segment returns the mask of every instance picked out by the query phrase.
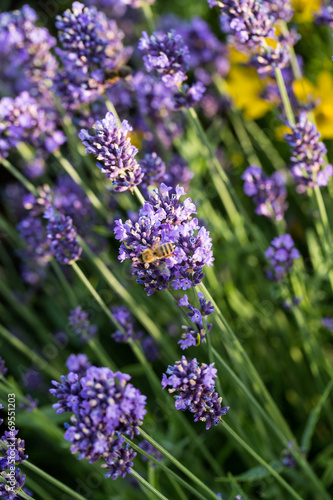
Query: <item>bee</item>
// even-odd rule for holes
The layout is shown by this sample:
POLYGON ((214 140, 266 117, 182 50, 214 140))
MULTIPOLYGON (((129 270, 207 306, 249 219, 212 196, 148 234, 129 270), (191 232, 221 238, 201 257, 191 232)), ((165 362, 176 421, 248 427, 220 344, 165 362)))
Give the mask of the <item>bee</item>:
POLYGON ((126 65, 125 65, 118 68, 109 70, 104 73, 105 78, 104 83, 105 81, 105 85, 110 85, 115 83, 120 79, 124 79, 129 76, 131 75, 132 71, 130 67, 126 65))
POLYGON ((155 244, 152 248, 148 248, 143 251, 139 256, 142 263, 147 264, 153 263, 161 259, 165 258, 169 258, 172 254, 176 246, 172 243, 168 242, 160 245, 155 244))
POLYGON ((104 71, 103 83, 98 82, 92 78, 89 81, 89 88, 98 90, 102 93, 108 87, 113 85, 120 79, 125 79, 131 75, 132 71, 130 67, 126 65, 120 67, 104 71))

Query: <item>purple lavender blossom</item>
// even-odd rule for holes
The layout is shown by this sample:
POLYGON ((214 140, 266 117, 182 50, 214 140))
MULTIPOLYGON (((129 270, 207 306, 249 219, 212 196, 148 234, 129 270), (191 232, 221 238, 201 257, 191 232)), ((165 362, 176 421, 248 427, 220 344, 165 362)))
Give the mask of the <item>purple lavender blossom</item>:
POLYGON ((138 341, 142 336, 142 332, 137 332, 134 323, 134 319, 132 315, 125 306, 118 306, 110 309, 114 317, 118 322, 122 326, 123 330, 118 330, 110 336, 118 343, 122 343, 130 341, 128 340, 138 341))
POLYGON ((119 253, 119 260, 131 259, 133 267, 133 275, 137 276, 137 282, 144 285, 148 295, 152 295, 153 291, 167 289, 170 283, 175 289, 187 289, 200 283, 204 276, 203 269, 204 265, 209 266, 213 265, 212 241, 207 230, 199 226, 197 218, 192 219, 191 215, 195 212, 195 207, 190 198, 180 203, 180 197, 186 193, 178 185, 175 190, 162 183, 159 189, 140 210, 138 219, 134 224, 130 219, 123 223, 121 219, 116 221, 115 237, 122 242, 119 253), (150 249, 151 250, 164 243, 171 243, 175 245, 174 251, 166 258, 157 259, 152 262, 142 262, 141 256, 143 251, 150 249))
POLYGON ((8 370, 5 364, 4 358, 3 360, 0 356, 0 375, 5 376, 8 370))
POLYGON ((183 350, 191 346, 196 346, 205 340, 206 336, 210 331, 212 327, 212 324, 207 324, 207 316, 214 312, 214 307, 211 302, 207 302, 205 298, 201 292, 198 292, 198 297, 201 311, 189 303, 188 297, 186 294, 179 300, 178 305, 181 307, 185 307, 190 311, 186 313, 194 325, 194 327, 184 326, 185 332, 182 336, 182 340, 178 342, 183 350))
POLYGON ((78 374, 79 377, 83 376, 91 365, 91 364, 88 360, 87 356, 84 354, 80 354, 76 355, 72 354, 67 358, 66 365, 69 371, 78 374))
POLYGON ((45 27, 37 27, 36 22, 38 19, 36 12, 28 5, 24 5, 21 9, 8 12, 4 12, 0 14, 0 41, 1 59, 0 74, 2 94, 17 94, 24 90, 29 90, 32 95, 41 97, 46 94, 50 97, 47 88, 47 82, 53 78, 57 70, 58 64, 51 50, 56 44, 55 38, 51 36, 45 27))
MULTIPOLYGON (((157 460, 160 461, 164 458, 163 454, 158 450, 151 444, 146 440, 144 440, 139 443, 139 447, 144 451, 149 454, 157 460)), ((141 455, 142 460, 146 462, 150 460, 149 459, 143 455, 141 455)), ((154 466, 155 465, 152 461, 152 465, 154 466)))
POLYGON ((321 319, 321 325, 328 330, 333 333, 333 318, 331 316, 327 316, 321 319))
POLYGON ((270 268, 267 271, 268 278, 273 281, 282 281, 290 271, 293 265, 293 261, 300 257, 300 253, 294 246, 294 242, 292 238, 288 233, 275 238, 271 241, 271 245, 265 252, 265 256, 269 261, 270 268))
POLYGON ((3 470, 9 469, 12 462, 11 457, 11 453, 15 453, 14 457, 15 459, 15 463, 18 464, 18 463, 22 464, 28 457, 25 453, 25 441, 18 437, 16 437, 19 431, 17 429, 12 431, 5 431, 3 437, 2 435, 1 440, 7 447, 10 446, 10 448, 6 451, 4 447, 0 443, 0 452, 2 455, 0 458, 0 468, 3 470))
POLYGON ((257 0, 208 0, 210 7, 217 6, 221 9, 221 23, 222 31, 230 34, 230 42, 235 44, 237 48, 244 49, 244 47, 251 49, 261 44, 265 38, 273 37, 274 31, 273 26, 275 18, 267 7, 257 0))
POLYGON ((2 479, 6 480, 0 482, 0 498, 7 500, 21 500, 22 497, 16 493, 18 490, 23 489, 23 491, 27 491, 24 487, 26 476, 21 474, 21 470, 15 467, 15 474, 13 479, 13 474, 11 474, 4 469, 1 473, 2 479))
POLYGON ((159 76, 167 87, 179 86, 187 79, 186 72, 189 68, 189 52, 188 48, 184 43, 182 37, 173 30, 167 33, 155 32, 149 37, 147 33, 143 31, 138 47, 143 53, 143 59, 147 72, 153 72, 159 76))
POLYGON ((229 407, 221 407, 222 397, 218 397, 217 392, 214 392, 215 386, 215 378, 217 378, 217 371, 214 367, 214 363, 209 365, 202 363, 200 367, 196 359, 189 361, 182 355, 182 360, 176 362, 174 366, 169 365, 166 374, 163 374, 162 383, 163 389, 169 386, 168 392, 172 394, 176 391, 180 394, 174 396, 176 401, 175 407, 184 411, 187 409, 194 414, 194 422, 201 421, 206 422, 206 429, 208 430, 212 424, 217 425, 221 421, 221 417, 227 413, 229 407))
POLYGON ((133 129, 126 120, 118 124, 119 120, 109 111, 103 120, 95 122, 94 126, 97 135, 92 136, 83 128, 78 136, 86 147, 86 153, 92 153, 97 159, 97 165, 106 176, 111 180, 115 191, 120 192, 127 190, 131 190, 141 182, 143 176, 140 166, 134 158, 138 151, 131 143, 130 138, 126 135, 133 129))
POLYGON ((68 320, 69 324, 76 335, 78 335, 82 340, 86 341, 91 340, 97 331, 97 326, 91 324, 89 320, 89 316, 87 312, 83 310, 81 306, 79 306, 75 309, 70 311, 70 314, 68 320))
POLYGON ((65 439, 71 442, 71 453, 79 453, 79 459, 86 458, 92 463, 103 457, 107 463, 102 466, 109 469, 108 477, 115 478, 129 472, 134 454, 127 446, 123 447, 125 435, 132 438, 139 433, 139 428, 146 412, 145 408, 146 398, 128 382, 131 377, 120 372, 113 373, 109 368, 98 368, 90 365, 84 374, 69 372, 67 376, 61 376, 61 382, 51 381, 54 386, 50 391, 59 401, 53 406, 59 414, 64 411, 74 411, 70 423, 66 427, 65 439))
POLYGON ((219 40, 215 36, 210 27, 203 19, 196 17, 192 18, 190 22, 184 20, 173 15, 162 15, 161 21, 158 26, 158 31, 168 31, 174 28, 183 38, 184 42, 188 47, 190 53, 189 68, 194 71, 195 77, 205 85, 212 83, 212 73, 217 72, 220 76, 225 77, 229 71, 230 65, 227 47, 219 40))
POLYGON ((265 7, 273 17, 277 20, 282 20, 286 22, 289 22, 293 16, 293 8, 290 0, 264 0, 263 3, 265 7))
POLYGON ((106 463, 101 466, 108 471, 105 475, 106 479, 111 477, 114 480, 120 477, 124 478, 127 474, 131 474, 131 468, 133 465, 133 461, 137 453, 132 449, 128 443, 120 444, 118 438, 118 442, 113 446, 112 452, 108 455, 106 459, 106 463))
POLYGON ((333 5, 322 5, 321 9, 319 13, 315 13, 315 23, 319 25, 323 25, 328 26, 333 29, 333 5))
POLYGON ((97 92, 102 92, 108 80, 105 76, 107 72, 124 65, 132 51, 124 48, 122 41, 124 34, 117 26, 115 21, 107 19, 104 13, 97 11, 95 7, 85 7, 81 2, 74 2, 71 10, 67 9, 62 16, 57 16, 56 26, 59 31, 59 38, 63 48, 56 51, 63 63, 64 69, 59 75, 55 83, 59 93, 66 93, 66 89, 60 85, 63 78, 70 80, 69 93, 78 92, 83 102, 96 97, 97 92))
POLYGON ((39 106, 38 102, 25 90, 14 99, 7 97, 3 97, 0 102, 0 158, 8 156, 10 149, 15 147, 21 140, 34 147, 38 150, 47 153, 51 153, 58 149, 66 140, 63 132, 56 130, 57 125, 56 122, 57 117, 52 109, 47 110, 39 106))
POLYGON ((246 169, 242 176, 244 183, 244 191, 246 195, 252 197, 256 206, 255 213, 274 219, 278 221, 283 219, 285 211, 288 205, 285 202, 286 196, 285 179, 280 173, 276 172, 270 177, 266 176, 260 167, 252 165, 246 169))
POLYGON ((283 136, 292 149, 292 154, 290 159, 291 163, 291 171, 297 186, 296 189, 298 193, 305 193, 308 187, 313 189, 316 186, 326 186, 333 174, 333 169, 332 165, 328 164, 324 166, 325 162, 325 155, 327 150, 323 142, 319 141, 320 135, 315 125, 308 120, 305 111, 299 114, 299 119, 295 126, 288 124, 293 131, 283 136))
POLYGON ((277 68, 284 69, 290 62, 290 56, 287 43, 283 43, 277 42, 275 47, 268 46, 263 47, 259 47, 258 52, 254 57, 252 63, 257 69, 259 74, 264 75, 272 72, 277 68))
POLYGON ((195 83, 191 86, 184 84, 179 92, 175 92, 173 95, 173 105, 175 110, 179 110, 183 108, 187 109, 194 106, 196 103, 200 102, 206 90, 206 88, 201 81, 195 83))
POLYGON ((47 237, 50 241, 50 248, 51 252, 60 264, 69 264, 78 260, 80 257, 82 250, 77 241, 77 233, 73 225, 73 221, 70 217, 54 212, 52 207, 44 216, 49 219, 47 226, 47 237))

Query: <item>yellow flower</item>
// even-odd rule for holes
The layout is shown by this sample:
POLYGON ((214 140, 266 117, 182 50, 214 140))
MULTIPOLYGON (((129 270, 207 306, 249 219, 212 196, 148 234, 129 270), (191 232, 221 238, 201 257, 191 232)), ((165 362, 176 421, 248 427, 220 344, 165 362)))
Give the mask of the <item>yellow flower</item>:
POLYGON ((314 101, 318 101, 318 103, 313 111, 315 121, 319 131, 321 132, 323 138, 333 138, 333 77, 331 73, 327 71, 323 71, 318 76, 316 84, 314 84, 309 80, 305 78, 299 81, 294 82, 293 87, 296 97, 303 103, 314 101))
POLYGON ((265 115, 274 105, 265 100, 260 97, 260 94, 267 84, 267 79, 259 78, 256 69, 236 65, 231 67, 226 80, 227 91, 232 98, 235 104, 235 106, 243 111, 246 118, 250 120, 255 120, 265 115))
POLYGON ((321 4, 321 0, 292 0, 293 7, 295 12, 294 16, 295 22, 311 22, 313 19, 313 13, 320 10, 321 4))

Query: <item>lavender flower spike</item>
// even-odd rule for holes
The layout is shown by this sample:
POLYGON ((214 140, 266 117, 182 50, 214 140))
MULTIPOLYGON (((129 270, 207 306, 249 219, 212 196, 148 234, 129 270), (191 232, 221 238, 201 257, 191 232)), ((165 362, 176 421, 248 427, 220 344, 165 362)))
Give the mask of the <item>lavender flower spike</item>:
POLYGON ((85 364, 81 364, 80 372, 69 372, 67 376, 61 376, 61 382, 53 381, 53 388, 49 391, 58 399, 58 403, 53 406, 59 414, 64 411, 72 411, 71 424, 67 424, 65 439, 71 442, 71 453, 79 453, 79 459, 86 458, 92 463, 102 458, 107 462, 101 466, 108 470, 107 477, 114 479, 121 475, 122 477, 131 472, 132 461, 135 454, 124 442, 124 435, 128 436, 132 439, 134 435, 139 434, 139 428, 146 413, 145 407, 146 399, 129 381, 131 376, 120 372, 112 372, 109 368, 103 367, 90 366, 83 360, 85 364))
POLYGON ((214 392, 215 386, 215 379, 217 376, 217 370, 213 367, 214 363, 207 365, 203 362, 200 367, 196 359, 189 361, 182 355, 182 360, 176 362, 174 366, 169 366, 165 375, 163 373, 162 384, 163 389, 169 386, 168 392, 172 394, 177 391, 179 394, 174 396, 176 401, 175 407, 184 411, 187 409, 194 414, 194 422, 201 421, 206 422, 206 429, 208 430, 212 424, 216 425, 221 421, 221 417, 227 413, 229 407, 221 407, 222 397, 218 397, 217 392, 214 392))
POLYGON ((292 268, 294 260, 298 259, 300 255, 299 251, 294 246, 294 242, 289 234, 285 234, 273 239, 270 246, 265 253, 266 258, 269 260, 270 268, 267 272, 268 278, 273 281, 282 281, 292 268))
POLYGON ((189 67, 189 52, 188 48, 184 43, 183 38, 173 30, 165 34, 160 32, 154 32, 150 38, 146 32, 142 32, 142 37, 139 42, 138 48, 142 51, 144 63, 147 71, 152 72, 160 76, 165 85, 171 87, 176 86, 180 86, 187 78, 185 74, 189 67))
POLYGON ((77 239, 77 235, 71 217, 56 213, 51 207, 44 216, 49 219, 47 226, 47 237, 51 243, 50 249, 57 261, 61 264, 68 264, 79 259, 82 249, 79 245, 77 239))
POLYGON ((189 347, 198 345, 203 342, 212 327, 212 323, 208 325, 206 321, 208 315, 214 312, 214 307, 211 302, 207 302, 205 298, 201 292, 198 292, 198 297, 201 311, 189 303, 188 298, 186 294, 179 300, 178 305, 181 307, 185 307, 190 311, 186 313, 193 323, 195 327, 182 326, 186 333, 182 334, 182 340, 178 342, 183 350, 189 347), (208 328, 206 330, 206 323, 208 328))
POLYGON ((241 49, 245 47, 252 48, 261 45, 264 39, 268 37, 272 37, 274 33, 273 25, 275 21, 275 16, 273 16, 268 6, 257 0, 208 0, 210 7, 217 6, 221 9, 221 24, 222 30, 231 35, 230 43, 234 43, 241 49))
POLYGON ((324 167, 325 161, 325 155, 327 151, 323 142, 319 141, 320 135, 315 125, 308 120, 305 112, 300 113, 298 122, 293 126, 289 125, 292 130, 292 133, 285 134, 284 138, 288 143, 293 151, 290 159, 291 163, 291 171, 297 186, 297 193, 305 193, 308 187, 313 189, 316 186, 327 186, 330 178, 333 174, 333 169, 332 165, 328 164, 324 167))
POLYGON ((95 122, 94 127, 96 131, 96 135, 92 136, 83 128, 78 136, 86 147, 86 152, 91 153, 97 158, 97 165, 106 176, 111 180, 115 191, 120 192, 127 190, 131 190, 142 181, 143 174, 140 167, 135 158, 138 151, 136 147, 132 145, 130 139, 126 134, 133 129, 126 120, 121 122, 114 116, 112 112, 108 112, 103 120, 95 122))
POLYGON ((286 196, 285 179, 280 173, 276 172, 270 177, 266 176, 260 167, 253 165, 246 169, 241 178, 245 181, 244 186, 244 193, 252 198, 256 206, 255 213, 280 221, 284 218, 284 213, 288 205, 285 202, 286 196))

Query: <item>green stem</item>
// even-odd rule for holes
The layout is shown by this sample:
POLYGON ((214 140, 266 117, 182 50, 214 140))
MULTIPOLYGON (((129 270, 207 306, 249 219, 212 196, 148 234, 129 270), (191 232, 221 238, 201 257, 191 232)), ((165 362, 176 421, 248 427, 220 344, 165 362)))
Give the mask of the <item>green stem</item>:
POLYGON ((135 471, 132 468, 131 472, 132 476, 136 479, 146 488, 150 491, 158 498, 162 500, 170 500, 166 497, 155 488, 139 474, 135 471))
POLYGON ((68 494, 74 498, 78 500, 86 500, 85 498, 60 481, 56 479, 27 460, 22 463, 22 466, 34 472, 47 481, 52 484, 60 490, 63 491, 68 494))
POLYGON ((207 299, 211 301, 214 306, 216 315, 216 323, 222 334, 222 340, 228 347, 231 356, 237 364, 244 362, 247 371, 248 379, 258 394, 262 397, 267 409, 278 425, 282 428, 284 433, 288 438, 288 440, 296 441, 289 427, 268 391, 261 378, 238 339, 211 295, 202 282, 200 286, 201 287, 207 299))
POLYGON ((58 372, 45 360, 33 351, 25 344, 18 338, 12 334, 4 327, 0 323, 0 334, 3 338, 20 352, 26 357, 42 371, 49 376, 53 378, 58 378, 59 376, 58 372))
POLYGON ((147 2, 143 2, 142 6, 142 10, 148 26, 149 29, 152 33, 154 30, 154 16, 151 7, 147 2))
POLYGON ((275 69, 275 73, 276 79, 284 107, 286 113, 287 119, 290 125, 293 126, 295 125, 295 119, 294 115, 289 98, 285 84, 281 70, 278 66, 275 69))
POLYGON ((207 493, 209 497, 214 499, 214 500, 218 499, 217 495, 195 475, 190 471, 182 464, 171 454, 164 448, 152 438, 141 428, 139 430, 141 436, 144 438, 157 449, 167 458, 182 472, 190 479, 207 493))
MULTIPOLYGON (((251 456, 269 471, 274 478, 280 483, 282 487, 290 493, 292 497, 298 500, 303 500, 293 488, 281 477, 279 473, 275 470, 263 459, 229 426, 224 420, 223 422, 223 427, 251 456)), ((327 493, 323 486, 321 484, 321 494, 323 499, 329 500, 330 498, 327 493)))
POLYGON ((53 154, 64 169, 67 173, 77 185, 79 185, 88 197, 92 204, 95 208, 100 214, 103 218, 107 219, 109 218, 109 214, 107 210, 100 201, 95 194, 86 184, 71 164, 59 151, 55 151, 53 154))
POLYGON ((35 196, 38 196, 38 192, 34 185, 19 172, 6 158, 1 159, 1 163, 18 181, 30 192, 35 196))
POLYGON ((252 145, 252 143, 243 124, 242 120, 237 111, 232 112, 234 113, 229 113, 228 116, 233 126, 234 131, 248 160, 250 164, 255 165, 261 167, 261 163, 252 145))
POLYGON ((66 294, 72 309, 77 308, 78 302, 74 293, 72 289, 64 275, 62 270, 57 261, 53 258, 51 260, 51 264, 55 273, 61 284, 66 294))
POLYGON ((163 462, 159 461, 154 457, 148 453, 143 450, 131 440, 125 437, 125 441, 130 444, 131 447, 136 451, 147 458, 153 463, 165 472, 170 477, 174 478, 178 482, 201 500, 206 500, 206 498, 198 491, 172 470, 167 467, 163 462))
POLYGON ((137 186, 135 187, 134 187, 133 191, 137 198, 140 204, 143 206, 145 202, 145 199, 137 186))

